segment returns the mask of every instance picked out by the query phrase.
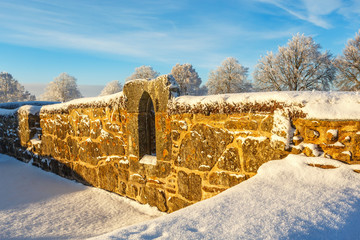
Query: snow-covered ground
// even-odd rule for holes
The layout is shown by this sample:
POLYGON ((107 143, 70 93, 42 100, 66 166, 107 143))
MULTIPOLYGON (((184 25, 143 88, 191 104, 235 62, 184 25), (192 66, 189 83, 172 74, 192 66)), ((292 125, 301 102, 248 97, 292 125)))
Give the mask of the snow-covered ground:
POLYGON ((60 177, 52 173, 46 172, 29 164, 23 163, 11 157, 0 154, 0 239, 83 239, 95 236, 109 232, 119 228, 163 215, 156 209, 136 202, 109 192, 80 184, 60 177))
POLYGON ((354 166, 346 165, 332 160, 291 155, 284 160, 272 161, 261 166, 256 176, 214 197, 165 216, 108 233, 94 239, 246 239, 360 239, 360 174, 353 171, 355 169, 360 169, 360 165, 354 166), (324 169, 308 166, 308 163, 331 165, 337 167, 333 169, 324 169))
POLYGON ((102 190, 84 186, 43 171, 4 155, 0 155, 0 239, 16 238, 51 239, 79 239, 95 236, 94 239, 360 239, 360 174, 353 170, 360 170, 360 165, 347 165, 334 160, 291 155, 283 160, 271 161, 261 166, 256 176, 214 197, 173 213, 152 219, 162 214, 147 206, 143 206, 102 190), (334 169, 325 169, 309 166, 308 164, 331 165, 334 169))

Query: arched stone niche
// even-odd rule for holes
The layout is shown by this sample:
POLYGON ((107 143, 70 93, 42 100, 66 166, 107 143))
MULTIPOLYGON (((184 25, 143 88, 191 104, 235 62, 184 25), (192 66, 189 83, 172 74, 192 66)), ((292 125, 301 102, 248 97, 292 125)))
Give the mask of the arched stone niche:
POLYGON ((156 156, 156 142, 155 119, 155 113, 153 101, 148 92, 144 91, 141 97, 139 102, 138 125, 139 147, 139 158, 145 155, 149 155, 156 156))
POLYGON ((133 80, 126 83, 124 87, 123 91, 127 99, 126 108, 129 115, 128 124, 128 147, 128 154, 137 156, 140 160, 145 155, 156 155, 158 159, 159 157, 162 158, 164 150, 170 153, 169 145, 166 144, 168 136, 167 137, 166 127, 167 105, 170 98, 179 94, 179 89, 177 83, 171 75, 164 75, 152 80, 133 80))

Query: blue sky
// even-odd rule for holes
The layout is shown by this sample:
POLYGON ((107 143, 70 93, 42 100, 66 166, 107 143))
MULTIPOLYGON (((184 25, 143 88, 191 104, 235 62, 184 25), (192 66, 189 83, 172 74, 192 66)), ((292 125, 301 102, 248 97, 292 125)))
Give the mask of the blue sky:
POLYGON ((134 68, 143 65, 150 65, 162 74, 167 74, 176 63, 191 63, 198 72, 203 82, 207 81, 209 71, 217 67, 228 56, 236 57, 242 65, 250 68, 250 75, 261 55, 266 55, 267 51, 277 51, 278 45, 285 45, 291 36, 299 32, 311 36, 322 46, 322 50, 328 50, 335 55, 341 53, 347 41, 354 37, 360 26, 360 1, 326 0, 232 0, 223 1, 207 0, 177 1, 157 0, 151 1, 77 0, 0 0, 0 71, 8 71, 21 83, 48 83, 62 72, 66 72, 76 77, 79 84, 103 85, 112 80, 122 81, 134 71, 134 68))

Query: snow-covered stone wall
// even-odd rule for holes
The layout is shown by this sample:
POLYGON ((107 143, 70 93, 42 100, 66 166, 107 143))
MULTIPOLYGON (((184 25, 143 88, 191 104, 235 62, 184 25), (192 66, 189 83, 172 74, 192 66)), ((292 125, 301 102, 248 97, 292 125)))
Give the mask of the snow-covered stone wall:
POLYGON ((54 102, 21 102, 23 103, 7 104, 2 104, 1 106, 9 107, 10 109, 0 108, 0 152, 9 154, 25 162, 27 162, 34 158, 38 157, 37 153, 40 149, 40 143, 38 139, 41 133, 39 113, 42 105, 47 104, 54 104, 54 102), (12 109, 8 106, 15 106, 18 108, 12 109), (27 104, 35 104, 33 105, 25 105, 27 104))
POLYGON ((348 163, 360 163, 360 97, 355 93, 292 92, 278 93, 252 93, 197 97, 177 97, 178 89, 171 76, 163 76, 151 81, 143 80, 132 81, 125 84, 123 92, 105 97, 75 100, 67 103, 39 107, 35 106, 24 106, 16 110, 0 109, 0 151, 14 156, 24 161, 31 161, 35 165, 63 176, 131 198, 139 202, 157 206, 161 211, 172 212, 189 205, 211 197, 255 175, 259 167, 267 161, 284 158, 289 154, 303 154, 309 156, 322 156, 339 160, 348 163))

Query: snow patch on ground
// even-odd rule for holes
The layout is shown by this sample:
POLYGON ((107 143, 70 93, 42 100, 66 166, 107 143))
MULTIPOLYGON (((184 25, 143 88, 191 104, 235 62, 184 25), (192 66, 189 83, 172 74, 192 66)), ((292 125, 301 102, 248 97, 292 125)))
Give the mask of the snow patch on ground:
POLYGON ((16 160, 5 155, 0 155, 0 239, 16 238, 21 239, 81 239, 85 238, 102 239, 357 239, 360 233, 360 174, 354 171, 360 171, 360 165, 349 165, 331 159, 289 155, 286 159, 267 162, 260 167, 257 175, 223 192, 216 196, 170 214, 162 214, 150 207, 105 191, 75 183, 16 160), (313 166, 333 166, 330 170, 313 166))
POLYGON ((0 154, 0 239, 82 239, 100 235, 119 228, 146 220, 152 219, 165 214, 154 208, 147 205, 142 205, 134 201, 106 191, 87 186, 65 179, 53 174, 24 163, 5 155, 0 154))

